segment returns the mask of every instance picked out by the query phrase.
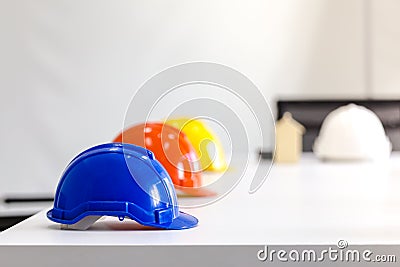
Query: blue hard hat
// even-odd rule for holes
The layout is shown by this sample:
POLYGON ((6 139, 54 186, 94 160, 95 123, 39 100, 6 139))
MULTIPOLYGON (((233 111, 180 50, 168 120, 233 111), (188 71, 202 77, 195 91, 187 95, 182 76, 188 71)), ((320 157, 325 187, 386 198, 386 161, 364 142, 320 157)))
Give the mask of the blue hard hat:
POLYGON ((169 229, 182 229, 191 228, 197 225, 198 221, 195 217, 179 211, 176 194, 171 180, 165 169, 155 158, 152 152, 144 148, 130 144, 110 143, 93 147, 81 153, 72 160, 64 172, 59 183, 56 191, 53 210, 48 211, 47 216, 52 221, 66 225, 72 225, 77 223, 88 216, 115 216, 121 218, 128 217, 143 225, 169 229))

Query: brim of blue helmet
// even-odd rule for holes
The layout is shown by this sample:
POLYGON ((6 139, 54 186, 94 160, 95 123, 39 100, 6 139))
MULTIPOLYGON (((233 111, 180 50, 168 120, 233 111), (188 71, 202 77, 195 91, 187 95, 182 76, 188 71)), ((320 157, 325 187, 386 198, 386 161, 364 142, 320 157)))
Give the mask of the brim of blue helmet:
MULTIPOLYGON (((179 216, 175 218, 172 222, 168 223, 161 224, 141 222, 135 218, 130 214, 123 214, 136 221, 140 224, 153 227, 158 228, 173 230, 180 230, 192 228, 198 225, 198 219, 191 215, 187 214, 183 212, 179 212, 179 216)), ((93 215, 98 216, 119 216, 119 213, 109 212, 106 213, 102 212, 87 212, 77 217, 72 220, 64 220, 57 218, 53 217, 52 210, 47 211, 47 217, 52 221, 57 223, 66 224, 74 224, 78 222, 87 216, 93 215)))
POLYGON ((193 216, 183 212, 179 212, 179 216, 175 218, 172 222, 163 224, 152 224, 154 223, 149 224, 145 224, 145 225, 160 228, 172 230, 179 230, 192 228, 198 225, 198 220, 197 218, 193 216))

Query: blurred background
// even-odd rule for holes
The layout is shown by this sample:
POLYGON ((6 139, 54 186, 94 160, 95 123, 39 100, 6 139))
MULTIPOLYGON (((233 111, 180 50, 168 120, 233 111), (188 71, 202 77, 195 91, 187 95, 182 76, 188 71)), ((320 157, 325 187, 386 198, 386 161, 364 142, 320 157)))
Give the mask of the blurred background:
MULTIPOLYGON (((170 66, 193 61, 209 61, 229 66, 249 77, 268 99, 275 117, 279 118, 283 114, 278 109, 277 101, 344 100, 343 104, 348 100, 393 100, 395 107, 390 115, 400 120, 399 104, 395 101, 400 98, 400 16, 400 2, 395 0, 273 0, 239 1, 226 0, 212 1, 81 1, 21 0, 9 1, 1 0, 0 6, 0 122, 2 129, 0 133, 0 196, 51 196, 64 168, 77 152, 96 144, 111 141, 123 127, 124 116, 133 94, 147 79, 170 66)), ((305 125, 309 117, 296 118, 305 125)))

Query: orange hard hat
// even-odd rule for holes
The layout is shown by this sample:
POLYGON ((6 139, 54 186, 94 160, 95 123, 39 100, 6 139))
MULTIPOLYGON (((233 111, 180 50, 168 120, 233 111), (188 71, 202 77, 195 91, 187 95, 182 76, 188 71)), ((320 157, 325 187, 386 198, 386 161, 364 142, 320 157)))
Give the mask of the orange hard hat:
POLYGON ((186 135, 178 129, 172 126, 161 123, 153 122, 136 125, 126 129, 119 134, 112 142, 117 142, 128 143, 144 147, 152 151, 155 155, 158 161, 162 164, 169 174, 176 189, 186 194, 194 196, 211 196, 216 194, 201 187, 202 185, 202 174, 200 169, 198 157, 192 145, 186 135))

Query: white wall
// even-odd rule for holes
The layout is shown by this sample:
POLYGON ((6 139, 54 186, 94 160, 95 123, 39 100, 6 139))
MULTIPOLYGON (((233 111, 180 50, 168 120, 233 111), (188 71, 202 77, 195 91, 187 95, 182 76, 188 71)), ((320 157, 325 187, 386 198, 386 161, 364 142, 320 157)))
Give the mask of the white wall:
MULTIPOLYGON (((363 0, 266 0, 248 1, 214 0, 198 1, 91 1, 17 0, 0 2, 0 76, 0 121, 2 129, 0 133, 0 194, 6 192, 52 192, 66 163, 79 151, 94 144, 110 141, 122 127, 124 113, 134 91, 148 78, 169 66, 192 61, 209 61, 224 64, 234 68, 246 75, 273 101, 279 96, 302 97, 365 97, 364 57, 363 0)), ((374 82, 386 79, 382 74, 374 82)))
POLYGON ((372 86, 371 95, 377 98, 400 97, 400 26, 399 28, 400 22, 400 1, 394 0, 370 0, 372 12, 371 17, 371 57, 372 77, 371 82, 372 86))

